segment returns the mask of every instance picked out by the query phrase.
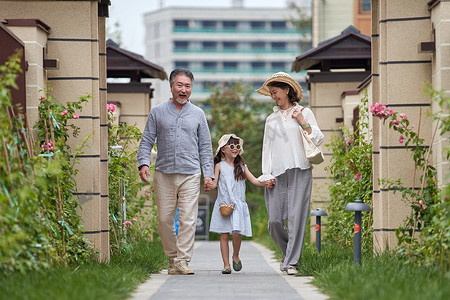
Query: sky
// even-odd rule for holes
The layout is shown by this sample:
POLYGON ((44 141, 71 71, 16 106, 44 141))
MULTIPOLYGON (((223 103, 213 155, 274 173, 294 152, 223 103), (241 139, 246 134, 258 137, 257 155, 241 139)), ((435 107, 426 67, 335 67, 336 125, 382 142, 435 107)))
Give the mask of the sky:
MULTIPOLYGON (((122 42, 121 47, 139 54, 145 55, 144 38, 145 29, 144 28, 143 16, 145 13, 157 10, 161 7, 181 6, 198 7, 232 7, 232 0, 111 0, 111 5, 109 11, 109 17, 106 25, 114 31, 114 24, 118 23, 121 34, 122 42)), ((243 0, 244 7, 269 7, 280 8, 286 6, 286 0, 243 0)))

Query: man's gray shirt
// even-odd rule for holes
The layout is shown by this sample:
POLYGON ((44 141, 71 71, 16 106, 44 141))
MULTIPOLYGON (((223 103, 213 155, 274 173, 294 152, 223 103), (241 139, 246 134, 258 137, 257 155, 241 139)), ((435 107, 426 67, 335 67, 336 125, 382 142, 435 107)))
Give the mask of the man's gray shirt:
POLYGON ((150 155, 156 139, 157 147, 157 156, 155 169, 167 174, 195 174, 201 172, 200 165, 201 160, 204 178, 209 177, 214 178, 213 159, 211 139, 208 126, 204 112, 198 107, 189 102, 183 106, 180 112, 177 111, 176 105, 169 100, 154 107, 150 112, 143 134, 137 154, 138 166, 145 165, 150 165, 150 155))

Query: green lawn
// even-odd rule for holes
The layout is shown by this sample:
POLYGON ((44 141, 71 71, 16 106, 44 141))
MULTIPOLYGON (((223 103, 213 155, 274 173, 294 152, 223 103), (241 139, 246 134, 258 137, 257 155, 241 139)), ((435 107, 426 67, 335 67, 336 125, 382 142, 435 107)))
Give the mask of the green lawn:
MULTIPOLYGON (((446 276, 444 271, 436 267, 421 267, 390 254, 375 255, 371 253, 363 253, 361 266, 355 265, 353 261, 353 250, 333 245, 322 244, 320 255, 313 245, 305 244, 299 269, 299 276, 314 276, 313 284, 332 299, 351 300, 355 299, 386 300, 412 300, 416 299, 425 300, 450 300, 450 272, 446 276)), ((275 251, 275 257, 281 260, 281 252, 268 236, 258 238, 257 241, 275 251)))
POLYGON ((166 267, 168 263, 159 240, 152 242, 138 242, 126 253, 112 257, 109 264, 104 263, 92 262, 77 266, 61 267, 53 267, 47 270, 29 272, 25 274, 13 273, 6 276, 0 276, 0 299, 56 299, 60 300, 117 299, 126 299, 138 285, 148 278, 150 273, 158 272, 162 267, 166 267))
MULTIPOLYGON (((363 253, 361 266, 354 266, 352 249, 347 249, 334 245, 322 244, 322 253, 318 253, 313 245, 305 244, 299 270, 301 276, 314 276, 313 283, 332 299, 350 300, 355 299, 431 300, 450 299, 450 277, 445 275, 442 270, 435 267, 420 267, 414 264, 409 264, 393 255, 385 254, 376 256, 371 253, 363 253)), ((29 272, 25 274, 12 273, 7 276, 0 276, 0 299, 76 299, 86 300, 91 299, 126 299, 134 290, 137 286, 148 278, 150 273, 154 273, 167 266, 167 259, 164 255, 160 240, 153 242, 138 242, 126 253, 112 257, 110 264, 91 262, 77 266, 61 267, 54 267, 49 270, 29 272)), ((281 254, 269 236, 261 236, 255 240, 274 250, 277 258, 281 258, 281 254)))

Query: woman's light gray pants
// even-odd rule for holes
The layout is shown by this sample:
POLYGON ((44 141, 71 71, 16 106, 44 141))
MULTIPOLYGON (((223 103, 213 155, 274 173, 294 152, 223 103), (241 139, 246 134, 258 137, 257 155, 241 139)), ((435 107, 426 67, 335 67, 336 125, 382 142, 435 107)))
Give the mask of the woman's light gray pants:
POLYGON ((284 268, 293 267, 297 267, 302 251, 309 210, 312 185, 312 168, 304 170, 296 168, 294 169, 289 169, 284 173, 275 178, 275 186, 271 189, 265 189, 265 201, 268 214, 269 215, 268 228, 269 233, 274 242, 280 247, 284 260, 284 268))

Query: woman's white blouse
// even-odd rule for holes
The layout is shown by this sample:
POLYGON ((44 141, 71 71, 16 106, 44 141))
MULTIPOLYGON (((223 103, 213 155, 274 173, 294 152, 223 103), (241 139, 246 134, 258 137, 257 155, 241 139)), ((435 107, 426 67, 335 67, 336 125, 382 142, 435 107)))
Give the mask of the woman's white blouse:
MULTIPOLYGON (((266 118, 262 155, 262 175, 257 179, 262 182, 266 180, 272 179, 279 175, 283 174, 286 170, 294 168, 307 169, 312 167, 305 155, 301 133, 302 128, 292 116, 293 110, 299 110, 303 107, 297 104, 284 115, 277 105, 273 109, 274 112, 266 118)), ((319 128, 313 113, 310 109, 305 107, 302 113, 307 122, 311 125, 312 131, 308 136, 317 147, 323 142, 324 136, 319 128)))

